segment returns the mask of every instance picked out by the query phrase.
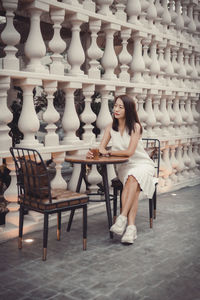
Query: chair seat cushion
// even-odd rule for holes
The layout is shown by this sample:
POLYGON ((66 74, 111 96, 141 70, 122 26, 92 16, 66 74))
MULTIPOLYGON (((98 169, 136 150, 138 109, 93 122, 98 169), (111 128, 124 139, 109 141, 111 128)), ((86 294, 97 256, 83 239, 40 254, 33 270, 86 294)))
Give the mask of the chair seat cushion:
POLYGON ((34 197, 22 195, 20 195, 19 199, 19 203, 23 203, 23 204, 36 209, 37 208, 41 210, 50 210, 58 208, 67 208, 81 204, 87 203, 88 201, 88 197, 86 194, 78 193, 69 190, 57 189, 52 189, 52 202, 50 202, 49 198, 44 198, 42 199, 34 197))

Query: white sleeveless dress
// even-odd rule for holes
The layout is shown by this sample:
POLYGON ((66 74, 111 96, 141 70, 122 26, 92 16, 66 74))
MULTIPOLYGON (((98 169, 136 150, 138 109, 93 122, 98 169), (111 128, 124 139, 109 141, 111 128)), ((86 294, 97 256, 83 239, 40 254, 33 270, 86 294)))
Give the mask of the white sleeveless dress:
MULTIPOLYGON (((129 158, 128 162, 116 165, 115 167, 117 175, 119 179, 124 185, 126 181, 130 175, 134 176, 138 182, 142 191, 148 198, 152 198, 155 188, 155 183, 158 182, 158 178, 155 177, 155 165, 153 161, 145 150, 143 144, 142 140, 139 140, 137 147, 134 154, 129 158)), ((127 130, 125 130, 122 136, 119 131, 116 131, 111 128, 111 134, 112 150, 115 151, 124 150, 128 148, 130 140, 130 136, 127 130)))

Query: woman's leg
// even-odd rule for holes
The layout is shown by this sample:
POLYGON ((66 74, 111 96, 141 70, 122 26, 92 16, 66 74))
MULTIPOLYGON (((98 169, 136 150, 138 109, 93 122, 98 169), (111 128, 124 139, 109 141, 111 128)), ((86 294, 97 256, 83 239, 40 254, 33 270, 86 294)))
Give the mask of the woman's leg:
POLYGON ((125 184, 122 194, 122 210, 121 214, 128 217, 128 223, 129 225, 133 225, 135 223, 135 219, 138 207, 138 200, 140 191, 140 187, 137 181, 133 176, 129 176, 125 184))

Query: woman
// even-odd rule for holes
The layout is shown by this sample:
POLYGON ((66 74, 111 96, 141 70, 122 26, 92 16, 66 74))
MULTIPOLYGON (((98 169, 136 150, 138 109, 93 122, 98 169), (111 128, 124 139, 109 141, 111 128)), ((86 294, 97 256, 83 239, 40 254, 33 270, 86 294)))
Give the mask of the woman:
MULTIPOLYGON (((144 149, 141 138, 142 132, 142 128, 136 111, 136 107, 134 101, 126 95, 122 95, 115 97, 113 122, 106 127, 104 135, 99 148, 99 152, 103 155, 125 156, 129 157, 128 162, 116 166, 116 172, 118 177, 123 184, 122 199, 122 209, 121 213, 117 218, 115 224, 110 229, 110 231, 122 236, 121 242, 132 244, 137 237, 137 230, 135 224, 135 220, 138 207, 138 200, 141 189, 147 197, 151 198, 153 195, 155 187, 156 178, 154 178, 155 168, 154 163, 144 149), (111 139, 112 145, 112 150, 110 151, 106 150, 106 147, 111 139)), ((93 155, 89 150, 87 156, 91 158, 93 155)))

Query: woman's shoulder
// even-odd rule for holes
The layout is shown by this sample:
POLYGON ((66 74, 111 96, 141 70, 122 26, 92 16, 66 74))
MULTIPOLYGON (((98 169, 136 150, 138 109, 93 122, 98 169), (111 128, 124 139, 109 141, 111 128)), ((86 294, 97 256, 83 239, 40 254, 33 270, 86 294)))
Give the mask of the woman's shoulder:
POLYGON ((140 136, 141 131, 141 127, 139 123, 135 123, 134 126, 133 134, 139 134, 140 136))

